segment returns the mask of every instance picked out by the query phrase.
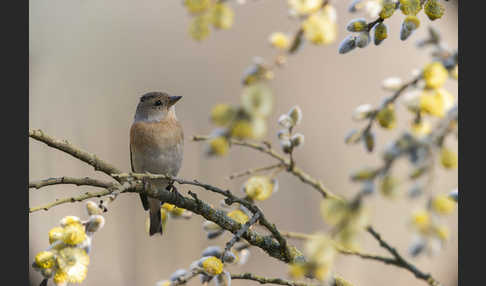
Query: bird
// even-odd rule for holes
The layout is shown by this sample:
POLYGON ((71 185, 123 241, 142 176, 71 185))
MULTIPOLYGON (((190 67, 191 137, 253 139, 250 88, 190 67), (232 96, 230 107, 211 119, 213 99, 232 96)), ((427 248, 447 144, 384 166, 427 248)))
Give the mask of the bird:
MULTIPOLYGON (((154 91, 146 93, 141 96, 137 106, 133 122, 130 129, 130 159, 132 172, 139 173, 163 174, 176 177, 181 167, 183 156, 184 138, 183 129, 176 116, 175 109, 175 105, 183 96, 172 96, 165 92, 154 91)), ((157 233, 163 234, 163 227, 160 209, 163 202, 157 199, 148 197, 144 194, 140 193, 140 197, 144 210, 149 212, 150 223, 149 234, 151 236, 157 233)), ((167 189, 173 187, 171 182, 166 179, 152 179, 145 181, 147 187, 167 189)))

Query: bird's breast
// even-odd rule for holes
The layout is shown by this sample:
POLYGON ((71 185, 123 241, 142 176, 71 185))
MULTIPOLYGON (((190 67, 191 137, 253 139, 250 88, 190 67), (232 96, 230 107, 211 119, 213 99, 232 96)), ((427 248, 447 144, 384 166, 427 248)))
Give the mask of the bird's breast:
POLYGON ((172 120, 167 122, 136 122, 132 125, 130 133, 130 147, 132 154, 132 161, 133 167, 136 172, 146 172, 171 175, 176 176, 181 166, 183 154, 183 135, 181 125, 176 121, 172 120))

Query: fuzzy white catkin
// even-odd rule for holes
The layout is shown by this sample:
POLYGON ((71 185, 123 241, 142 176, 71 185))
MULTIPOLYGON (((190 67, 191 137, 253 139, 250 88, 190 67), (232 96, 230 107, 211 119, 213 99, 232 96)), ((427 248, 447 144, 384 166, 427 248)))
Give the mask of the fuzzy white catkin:
POLYGON ((301 121, 303 116, 301 108, 299 106, 295 106, 293 107, 292 107, 288 114, 291 119, 293 120, 294 126, 299 124, 301 121))
POLYGON ((402 87, 403 83, 402 79, 398 77, 389 77, 382 81, 382 88, 389 91, 396 91, 400 89, 402 87))
POLYGON ((359 106, 353 111, 352 118, 353 120, 358 121, 365 119, 372 110, 373 112, 373 108, 371 104, 364 104, 359 106))
POLYGON ((352 50, 356 47, 356 37, 353 35, 348 35, 340 44, 338 50, 340 54, 344 54, 347 53, 352 50))

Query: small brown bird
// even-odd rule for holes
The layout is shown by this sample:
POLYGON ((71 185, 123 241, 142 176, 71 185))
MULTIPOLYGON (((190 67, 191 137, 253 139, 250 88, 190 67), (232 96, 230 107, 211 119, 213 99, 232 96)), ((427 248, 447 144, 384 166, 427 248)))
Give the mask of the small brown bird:
MULTIPOLYGON (((181 96, 170 96, 166 93, 162 92, 150 92, 143 95, 140 99, 130 131, 130 154, 132 171, 139 173, 148 172, 154 174, 160 174, 176 176, 181 166, 183 155, 183 132, 182 127, 177 120, 175 112, 175 103, 181 99, 181 96)), ((160 200, 152 198, 147 198, 146 195, 140 194, 144 209, 150 211, 150 225, 149 232, 150 236, 156 233, 163 234, 163 229, 160 210, 161 204, 160 200)), ((163 179, 153 179, 148 182, 149 187, 160 188, 168 188, 170 181, 163 179)))

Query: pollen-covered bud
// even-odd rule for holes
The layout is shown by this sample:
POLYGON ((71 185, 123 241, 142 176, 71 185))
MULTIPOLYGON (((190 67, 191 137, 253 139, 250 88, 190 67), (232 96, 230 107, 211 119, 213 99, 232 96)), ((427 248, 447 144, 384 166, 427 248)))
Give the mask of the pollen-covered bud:
POLYGON ((362 18, 358 18, 360 19, 354 19, 349 22, 346 26, 346 29, 351 32, 357 32, 366 31, 368 26, 366 20, 362 18))
POLYGON ((199 15, 193 18, 192 21, 189 26, 189 33, 193 39, 197 41, 201 41, 207 37, 208 35, 209 37, 210 31, 209 26, 210 22, 207 16, 208 15, 202 14, 204 15, 199 15))
POLYGON ((192 13, 199 13, 204 11, 208 9, 210 5, 209 6, 210 2, 209 0, 184 0, 184 4, 191 14, 192 13))
POLYGON ((441 164, 447 169, 453 169, 457 167, 458 163, 458 158, 457 153, 450 149, 446 147, 442 147, 440 154, 441 164))
POLYGON ((348 35, 340 44, 338 50, 340 54, 344 54, 349 52, 355 48, 356 48, 356 36, 352 35, 348 35))
POLYGON ((299 133, 298 133, 293 136, 292 136, 291 140, 292 144, 293 147, 297 147, 303 145, 304 141, 304 135, 299 133))
POLYGON ((415 16, 407 16, 403 22, 401 27, 400 34, 400 39, 403 41, 407 39, 412 33, 414 31, 420 26, 420 22, 418 18, 415 16))
POLYGON ((57 241, 62 240, 62 239, 64 235, 64 229, 61 227, 55 227, 51 229, 48 234, 49 238, 49 243, 52 244, 57 241))
POLYGON ((241 97, 243 108, 250 114, 254 114, 259 115, 264 117, 269 116, 271 112, 273 107, 273 98, 272 93, 269 87, 262 83, 257 83, 245 87, 241 97))
POLYGON ((363 32, 359 33, 359 34, 356 39, 356 44, 359 48, 363 48, 367 46, 369 44, 370 40, 370 36, 369 32, 365 31, 367 32, 363 32))
POLYGON ((71 224, 79 224, 81 223, 81 219, 79 217, 75 216, 67 216, 62 219, 61 218, 60 224, 63 228, 64 227, 71 224))
POLYGON ((378 122, 380 126, 387 129, 391 129, 395 127, 396 123, 396 117, 393 105, 392 104, 388 104, 378 112, 377 117, 378 122))
POLYGON ((425 3, 424 10, 429 19, 433 21, 434 20, 441 18, 443 16, 445 9, 437 0, 429 0, 425 3))
POLYGON ((422 8, 421 0, 400 0, 400 8, 403 14, 406 15, 416 15, 422 8))
POLYGON ((99 215, 92 215, 86 224, 86 232, 89 233, 93 233, 97 231, 103 227, 105 223, 105 220, 103 216, 99 215))
POLYGON ((433 210, 437 213, 443 215, 450 214, 455 208, 457 204, 450 196, 443 194, 445 195, 438 195, 431 200, 431 204, 432 210, 433 210))
POLYGON ((215 125, 220 126, 224 126, 231 122, 236 114, 236 110, 234 108, 227 104, 217 104, 212 108, 211 113, 211 120, 215 125))
POLYGON ((213 7, 210 13, 210 20, 213 26, 218 29, 229 29, 233 25, 234 19, 234 13, 233 11, 227 4, 223 3, 216 3, 213 7))
POLYGON ((439 62, 433 62, 429 64, 424 68, 423 75, 426 85, 427 88, 431 88, 433 89, 442 87, 448 78, 449 75, 447 69, 439 62))
POLYGON ((309 14, 318 10, 322 5, 323 0, 288 0, 288 4, 291 9, 296 13, 299 15, 304 15, 309 14))
POLYGON ((383 195, 387 197, 394 197, 396 194, 396 188, 398 184, 398 180, 390 175, 387 175, 383 177, 380 183, 380 190, 383 195))
POLYGON ((289 48, 291 42, 288 36, 288 35, 285 34, 280 32, 275 32, 270 35, 269 40, 270 44, 274 47, 278 49, 285 50, 289 48))
POLYGON ((395 11, 397 6, 396 1, 392 0, 384 0, 382 6, 382 10, 381 10, 379 15, 381 19, 386 19, 392 16, 395 11))
POLYGON ((201 259, 199 265, 204 271, 207 275, 212 276, 218 275, 222 273, 223 271, 223 264, 221 260, 216 257, 212 256, 208 257, 205 257, 201 259))
POLYGON ((275 185, 275 181, 265 176, 253 176, 246 181, 244 186, 244 190, 247 195, 252 199, 261 201, 267 199, 271 196, 274 191, 275 185))
POLYGON ((87 238, 84 227, 80 224, 68 224, 64 229, 64 231, 63 242, 69 245, 76 245, 81 243, 87 238))
POLYGON ((374 110, 374 109, 371 104, 364 104, 359 106, 353 111, 352 118, 353 120, 358 121, 368 118, 372 113, 374 110))
POLYGON ((48 268, 52 268, 55 264, 55 256, 53 252, 49 251, 41 251, 35 256, 34 263, 35 263, 37 267, 44 269, 48 268))
POLYGON ((383 22, 376 24, 373 28, 373 40, 375 45, 380 45, 382 41, 388 37, 387 25, 384 23, 383 22))

